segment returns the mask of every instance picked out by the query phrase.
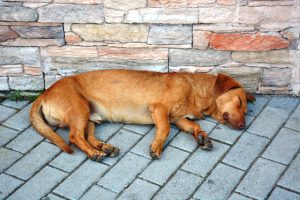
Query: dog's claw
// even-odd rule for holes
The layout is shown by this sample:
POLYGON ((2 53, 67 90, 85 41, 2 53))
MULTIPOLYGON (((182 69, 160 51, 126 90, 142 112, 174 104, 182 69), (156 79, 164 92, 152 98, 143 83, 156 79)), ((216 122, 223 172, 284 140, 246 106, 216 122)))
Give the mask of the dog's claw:
POLYGON ((150 157, 154 160, 161 158, 152 150, 151 146, 149 147, 150 157))
POLYGON ((197 137, 200 138, 201 138, 201 144, 199 141, 200 148, 202 148, 204 150, 211 150, 213 149, 213 145, 210 138, 206 137, 204 139, 203 135, 202 137, 197 137))
POLYGON ((115 157, 119 155, 120 149, 116 147, 113 147, 112 151, 107 155, 110 157, 115 157))

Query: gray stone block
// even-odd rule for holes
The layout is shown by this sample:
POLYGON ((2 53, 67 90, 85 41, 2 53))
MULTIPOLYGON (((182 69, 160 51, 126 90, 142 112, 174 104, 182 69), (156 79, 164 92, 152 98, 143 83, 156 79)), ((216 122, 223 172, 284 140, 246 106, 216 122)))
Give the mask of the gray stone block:
MULTIPOLYGON (((47 197, 51 198, 49 199, 48 200, 63 200, 64 200, 64 199, 55 195, 51 193, 51 195, 50 193, 47 197)), ((42 198, 41 200, 46 200, 48 199, 44 198, 46 199, 42 198)))
POLYGON ((52 4, 45 6, 38 9, 39 17, 39 22, 54 22, 75 23, 101 23, 104 21, 103 10, 103 6, 101 5, 85 5, 65 4, 52 4))
POLYGON ((70 154, 63 152, 52 161, 51 160, 50 165, 63 170, 67 172, 71 172, 72 171, 77 167, 85 160, 87 156, 82 151, 77 148, 73 148, 74 152, 71 154, 70 154))
POLYGON ((292 162, 288 169, 278 183, 278 185, 280 185, 298 192, 300 192, 300 184, 299 179, 300 181, 300 175, 299 171, 300 167, 300 154, 297 155, 297 156, 292 162))
POLYGON ((218 65, 223 64, 230 60, 230 53, 228 52, 223 51, 205 50, 185 49, 170 49, 170 54, 169 52, 170 60, 170 66, 174 67, 183 66, 207 66, 218 65))
POLYGON ((10 108, 0 105, 0 122, 1 122, 7 119, 11 116, 17 112, 15 109, 10 108))
POLYGON ((0 65, 4 65, 6 64, 10 65, 15 64, 25 64, 35 66, 40 66, 40 62, 39 49, 36 47, 0 47, 0 65))
POLYGON ((115 200, 117 196, 117 193, 115 193, 109 190, 103 188, 96 185, 95 185, 85 193, 80 199, 83 200, 99 200, 100 198, 104 200, 115 200))
POLYGON ((224 162, 232 166, 234 166, 243 170, 246 170, 260 153, 268 143, 269 141, 267 138, 259 136, 249 133, 245 132, 234 146, 232 147, 223 160, 223 162, 224 162))
POLYGON ((252 200, 250 198, 242 196, 242 195, 235 193, 233 193, 228 200, 252 200))
POLYGON ((192 26, 172 26, 166 25, 160 26, 154 25, 150 27, 150 29, 148 39, 148 44, 165 44, 172 45, 170 44, 177 45, 182 45, 191 44, 192 42, 192 26))
POLYGON ((170 144, 170 146, 176 147, 184 150, 189 152, 193 152, 198 146, 198 144, 197 142, 192 135, 181 131, 177 135, 172 141, 170 144))
POLYGON ((150 160, 140 156, 131 153, 127 153, 108 173, 106 173, 104 177, 102 177, 98 183, 98 185, 100 185, 104 187, 117 193, 121 192, 124 188, 126 188, 143 169, 147 166, 150 161, 150 160))
POLYGON ((61 195, 70 199, 79 199, 88 188, 99 179, 102 174, 108 169, 108 167, 100 163, 95 162, 95 161, 88 160, 85 162, 75 171, 65 180, 57 187, 54 189, 54 193, 61 195))
POLYGON ((300 134, 299 132, 284 128, 282 128, 278 134, 273 140, 271 144, 267 148, 262 156, 265 158, 276 161, 282 163, 286 165, 292 160, 295 154, 296 154, 300 147, 300 134))
POLYGON ((300 131, 300 105, 298 105, 294 112, 292 114, 289 118, 286 124, 285 123, 285 127, 286 127, 296 130, 300 131))
POLYGON ((125 153, 131 149, 141 137, 140 135, 121 129, 121 130, 116 133, 107 143, 111 144, 119 148, 120 150, 120 152, 118 156, 117 157, 104 159, 102 162, 108 164, 108 165, 112 165, 118 161, 125 153))
POLYGON ((29 101, 14 101, 7 99, 3 101, 2 104, 3 105, 17 109, 21 109, 29 103, 29 101))
POLYGON ((33 9, 25 7, 17 6, 7 7, 1 6, 0 9, 0 20, 3 21, 36 21, 38 18, 37 12, 33 9))
POLYGON ((7 170, 6 169, 6 173, 13 175, 20 178, 24 180, 27 180, 43 166, 59 153, 60 151, 57 147, 51 144, 44 142, 43 142, 33 149, 27 154, 7 170))
POLYGON ((300 195, 296 193, 288 191, 284 189, 277 187, 276 187, 271 194, 271 196, 267 199, 270 200, 295 200, 300 199, 300 195))
POLYGON ((8 77, 0 77, 0 91, 9 91, 10 89, 8 83, 8 77))
POLYGON ((12 192, 22 184, 23 184, 23 181, 20 180, 12 177, 3 173, 1 174, 0 175, 0 199, 4 199, 12 192))
MULTIPOLYGON (((149 154, 149 147, 151 144, 155 136, 156 129, 155 127, 145 136, 144 137, 144 138, 138 142, 138 144, 134 146, 135 147, 131 149, 131 152, 133 152, 136 154, 149 158, 151 158, 149 154)), ((164 145, 164 149, 167 147, 170 142, 175 136, 179 131, 176 129, 175 128, 171 128, 169 135, 164 145)), ((164 153, 165 149, 162 153, 163 155, 164 153)))
POLYGON ((0 173, 1 173, 13 163, 19 159, 21 156, 22 158, 22 154, 5 148, 0 148, 0 158, 1 156, 0 163, 0 173))
POLYGON ((31 127, 29 128, 19 135, 12 141, 5 146, 16 151, 23 153, 25 153, 35 146, 37 144, 43 140, 43 137, 38 133, 31 127))
POLYGON ((95 136, 99 139, 103 141, 106 141, 114 134, 124 125, 120 123, 102 123, 104 124, 96 125, 95 123, 96 127, 95 132, 95 136))
POLYGON ((205 120, 197 120, 196 123, 198 123, 203 131, 204 131, 208 134, 210 133, 212 129, 216 126, 216 122, 215 120, 211 121, 205 120))
POLYGON ((29 104, 23 109, 11 117, 2 124, 4 125, 17 130, 22 131, 28 127, 30 126, 29 115, 31 107, 32 104, 29 104))
POLYGON ((257 199, 265 199, 282 172, 286 166, 267 160, 259 158, 256 162, 250 169, 237 188, 236 191, 250 197, 257 199))
POLYGON ((153 129, 153 125, 140 125, 128 124, 123 127, 124 129, 132 131, 139 134, 144 135, 148 133, 151 129, 152 127, 153 129))
POLYGON ((272 106, 267 106, 254 121, 251 125, 247 130, 249 132, 253 133, 270 138, 272 138, 278 130, 287 119, 288 117, 288 113, 284 110, 280 108, 270 107, 272 106))
POLYGON ((140 176, 142 178, 158 184, 163 185, 167 180, 177 169, 181 164, 188 156, 189 154, 185 152, 172 147, 168 147, 163 153, 160 159, 152 161, 150 165, 146 168, 140 176))
POLYGON ((262 110, 269 100, 269 98, 268 97, 260 96, 256 95, 256 97, 255 95, 256 101, 252 103, 248 103, 248 110, 247 115, 253 116, 257 116, 260 111, 262 110))
POLYGON ((207 174, 221 158, 227 151, 229 148, 229 146, 221 143, 215 142, 213 142, 214 148, 212 151, 207 151, 200 149, 196 150, 190 158, 186 161, 182 167, 185 170, 201 176, 205 177, 207 174))
POLYGON ((44 168, 34 176, 20 188, 9 197, 9 199, 13 200, 24 199, 40 199, 44 196, 51 191, 51 189, 55 186, 69 174, 66 173, 51 167, 46 166, 45 168, 44 168))
POLYGON ((177 200, 188 199, 189 197, 196 189, 199 186, 203 179, 201 177, 179 170, 178 170, 174 176, 167 183, 155 196, 153 199, 156 200, 164 199, 165 200, 177 200))
POLYGON ((200 187, 194 195, 195 198, 200 199, 207 200, 205 199, 218 200, 226 199, 230 196, 231 192, 238 183, 244 172, 240 170, 221 164, 219 164, 212 172, 207 178, 206 180, 200 187))
MULTIPOLYGON (((232 144, 235 142, 238 137, 240 137, 243 132, 243 130, 237 130, 232 128, 228 126, 223 124, 219 124, 212 132, 210 135, 211 138, 224 142, 228 144, 232 144)), ((246 126, 250 126, 249 125, 252 121, 254 118, 254 117, 246 115, 246 126)))
POLYGON ((21 38, 25 38, 28 39, 32 38, 37 39, 37 38, 44 39, 59 39, 64 38, 64 35, 63 26, 12 26, 11 28, 21 36, 21 38))
POLYGON ((19 132, 2 126, 0 126, 0 147, 1 147, 13 138, 18 135, 19 132))
POLYGON ((9 85, 11 89, 16 90, 43 90, 44 88, 44 82, 43 75, 39 76, 24 75, 22 76, 10 76, 9 79, 9 85))
POLYGON ((153 184, 146 181, 140 179, 136 179, 129 187, 124 190, 124 191, 118 199, 118 200, 139 199, 150 200, 155 193, 155 192, 159 190, 159 186, 153 184))

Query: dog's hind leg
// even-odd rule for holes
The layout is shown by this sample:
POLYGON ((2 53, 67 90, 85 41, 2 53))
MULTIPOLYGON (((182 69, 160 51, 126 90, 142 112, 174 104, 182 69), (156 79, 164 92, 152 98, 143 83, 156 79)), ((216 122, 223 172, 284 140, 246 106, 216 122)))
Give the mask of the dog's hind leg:
POLYGON ((175 122, 175 125, 181 130, 187 133, 188 133, 192 134, 199 144, 201 148, 205 149, 209 149, 208 150, 213 148, 211 141, 207 135, 207 133, 201 129, 200 125, 196 123, 185 118, 181 118, 175 122))
POLYGON ((117 156, 119 153, 120 149, 109 144, 107 144, 100 140, 96 138, 94 133, 95 131, 95 126, 94 122, 88 121, 88 123, 86 129, 86 134, 87 140, 91 146, 106 153, 108 156, 113 157, 117 156))

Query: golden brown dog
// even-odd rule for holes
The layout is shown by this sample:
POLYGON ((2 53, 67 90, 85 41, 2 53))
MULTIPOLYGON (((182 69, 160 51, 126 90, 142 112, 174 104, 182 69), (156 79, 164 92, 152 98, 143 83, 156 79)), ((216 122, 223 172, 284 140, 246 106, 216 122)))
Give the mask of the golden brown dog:
POLYGON ((50 125, 70 128, 69 142, 75 145, 87 154, 89 158, 99 161, 106 156, 115 156, 120 152, 118 148, 98 140, 94 135, 95 124, 104 121, 140 124, 155 124, 157 129, 155 137, 150 147, 150 154, 152 158, 159 158, 162 152, 163 145, 170 131, 170 123, 174 123, 179 129, 192 134, 202 148, 211 150, 212 144, 207 135, 198 124, 187 119, 191 117, 202 119, 204 115, 209 115, 221 123, 225 123, 236 129, 243 129, 245 125, 245 114, 247 110, 247 101, 255 101, 254 97, 244 91, 240 84, 228 76, 223 74, 214 75, 206 74, 178 73, 165 73, 142 71, 116 70, 105 70, 84 73, 59 80, 42 94, 33 104, 30 117, 33 127, 42 135, 66 152, 71 153, 72 149, 60 136, 51 129, 50 125))

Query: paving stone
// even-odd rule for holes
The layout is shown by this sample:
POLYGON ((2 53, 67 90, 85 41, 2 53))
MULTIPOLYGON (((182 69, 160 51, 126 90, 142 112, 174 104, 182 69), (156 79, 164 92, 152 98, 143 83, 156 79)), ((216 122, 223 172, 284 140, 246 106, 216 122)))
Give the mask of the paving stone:
POLYGON ((123 200, 134 199, 139 200, 137 199, 142 199, 146 200, 148 199, 150 200, 155 193, 155 192, 159 190, 159 186, 153 184, 146 181, 140 179, 136 179, 127 189, 125 189, 121 196, 117 199, 119 200, 123 200))
POLYGON ((299 104, 296 109, 293 113, 289 118, 285 126, 286 127, 296 130, 300 131, 300 104, 299 104))
POLYGON ((33 149, 27 154, 7 170, 6 169, 6 173, 13 175, 20 178, 24 180, 28 179, 44 165, 48 162, 60 152, 60 150, 55 146, 51 144, 44 142, 43 142, 33 149))
POLYGON ((120 123, 102 123, 104 124, 96 125, 95 134, 96 137, 103 141, 106 141, 115 133, 124 125, 120 123))
MULTIPOLYGON (((156 128, 155 127, 151 129, 151 130, 143 139, 139 141, 137 145, 133 146, 135 147, 131 149, 131 152, 133 152, 136 154, 149 158, 151 158, 149 154, 149 147, 151 144, 155 135, 156 128)), ((169 135, 164 145, 164 149, 167 147, 170 142, 175 136, 179 131, 177 130, 179 129, 171 128, 169 135)), ((164 150, 162 154, 164 154, 164 150)))
POLYGON ((269 98, 262 96, 255 95, 256 101, 252 103, 248 103, 248 110, 247 115, 253 116, 257 116, 258 114, 264 107, 267 103, 269 99, 269 98))
POLYGON ((11 117, 2 124, 13 129, 19 130, 21 131, 30 126, 29 115, 29 110, 31 109, 31 105, 33 104, 30 104, 27 106, 19 112, 11 117))
POLYGON ((195 198, 202 199, 208 199, 215 200, 220 199, 220 200, 229 198, 231 192, 238 183, 244 172, 240 170, 221 164, 219 164, 212 172, 205 181, 196 192, 194 195, 195 198))
POLYGON ((250 198, 242 196, 242 195, 235 193, 233 193, 228 200, 252 200, 250 198))
POLYGON ((272 138, 288 117, 288 113, 285 110, 278 108, 267 106, 254 121, 247 130, 249 132, 253 133, 270 138, 272 138))
POLYGON ((29 101, 14 101, 7 99, 3 101, 2 104, 3 105, 14 108, 19 109, 21 109, 29 103, 29 101))
POLYGON ((282 163, 286 165, 292 160, 294 156, 297 152, 300 147, 300 136, 299 132, 284 128, 282 128, 278 134, 273 140, 272 142, 265 151, 262 157, 282 163))
POLYGON ((293 160, 291 164, 283 176, 280 180, 278 184, 279 185, 280 185, 298 192, 300 192, 300 184, 299 179, 300 181, 300 175, 299 171, 300 167, 300 154, 298 154, 298 156, 293 160))
POLYGON ((232 147, 223 160, 223 162, 241 169, 246 170, 260 153, 268 143, 269 141, 267 138, 259 136, 249 133, 245 132, 234 146, 232 147))
POLYGON ((164 152, 159 160, 154 160, 143 172, 140 176, 142 178, 158 184, 163 185, 167 180, 176 170, 180 165, 188 156, 189 154, 185 152, 172 147, 168 147, 164 152))
POLYGON ((278 187, 276 187, 269 198, 267 199, 270 200, 295 200, 300 199, 300 195, 286 190, 278 187))
POLYGON ((103 188, 96 185, 93 185, 91 189, 80 198, 82 200, 99 200, 99 198, 106 200, 112 200, 116 199, 117 195, 117 193, 115 193, 109 190, 103 188))
POLYGON ((265 199, 282 172, 286 166, 271 161, 260 158, 256 162, 250 169, 237 188, 236 191, 250 197, 257 199, 265 199))
POLYGON ((44 168, 34 176, 20 188, 9 197, 9 199, 16 199, 14 200, 23 199, 39 199, 51 191, 51 189, 55 186, 69 174, 66 173, 51 167, 46 166, 45 168, 44 168))
POLYGON ((229 148, 229 146, 218 142, 213 142, 214 148, 212 151, 207 151, 200 149, 196 150, 190 158, 186 161, 182 167, 185 170, 201 176, 205 177, 207 174, 220 159, 227 151, 229 148))
POLYGON ((103 187, 118 193, 120 192, 129 185, 140 172, 147 166, 150 161, 150 160, 140 156, 130 153, 128 153, 103 177, 102 177, 98 183, 98 185, 104 186, 103 187))
POLYGON ((128 124, 123 127, 123 128, 134 132, 139 134, 144 135, 148 133, 151 129, 152 127, 153 129, 153 125, 140 125, 128 124))
POLYGON ((13 138, 18 135, 19 132, 2 126, 0 126, 0 147, 1 147, 13 138))
POLYGON ((100 163, 95 162, 95 161, 88 160, 85 162, 74 172, 56 188, 55 187, 54 193, 61 195, 70 199, 79 199, 88 188, 99 179, 102 174, 108 169, 108 167, 100 163))
POLYGON ((7 119, 15 113, 18 112, 14 109, 10 108, 0 105, 0 122, 1 122, 7 119))
POLYGON ((0 158, 1 156, 0 163, 0 173, 10 166, 10 165, 16 161, 21 157, 22 157, 22 154, 5 148, 0 148, 0 158))
MULTIPOLYGON (((236 140, 242 134, 244 130, 237 130, 232 128, 228 126, 223 124, 219 124, 213 131, 210 135, 211 138, 224 142, 228 144, 233 144, 236 140)), ((250 126, 249 125, 254 119, 254 117, 246 115, 246 119, 245 117, 246 122, 246 126, 250 126)))
MULTIPOLYGON (((50 193, 47 197, 51 199, 47 199, 50 200, 64 200, 64 199, 57 196, 51 193, 51 195, 50 193)), ((46 198, 45 197, 40 200, 47 200, 46 198)))
POLYGON ((112 165, 118 161, 125 153, 131 149, 134 145, 141 137, 140 135, 128 131, 121 129, 123 130, 118 131, 107 143, 111 144, 119 148, 120 148, 120 152, 118 156, 117 157, 104 159, 102 162, 108 164, 108 165, 112 165))
POLYGON ((6 147, 22 153, 26 153, 28 151, 41 141, 43 140, 43 137, 38 133, 31 127, 29 128, 19 135, 12 141, 6 145, 6 147))
POLYGON ((156 200, 164 199, 165 200, 169 199, 170 200, 174 200, 178 199, 179 200, 184 199, 188 199, 189 197, 201 183, 203 179, 201 177, 179 170, 169 181, 158 193, 153 199, 156 200))
POLYGON ((24 182, 22 181, 5 174, 0 174, 0 199, 4 199, 6 197, 17 188, 24 182))
POLYGON ((277 98, 273 98, 269 101, 268 105, 274 107, 282 109, 289 113, 293 110, 294 110, 295 107, 299 101, 299 98, 285 97, 275 97, 277 98))
POLYGON ((50 165, 63 170, 67 172, 71 172, 72 171, 77 167, 85 160, 87 156, 82 151, 77 148, 73 148, 74 152, 71 154, 70 154, 63 152, 52 161, 51 160, 50 165))

